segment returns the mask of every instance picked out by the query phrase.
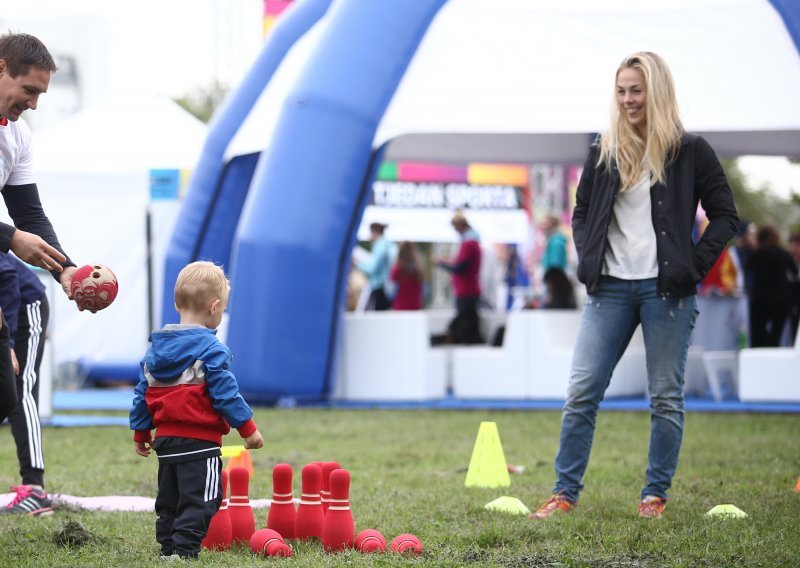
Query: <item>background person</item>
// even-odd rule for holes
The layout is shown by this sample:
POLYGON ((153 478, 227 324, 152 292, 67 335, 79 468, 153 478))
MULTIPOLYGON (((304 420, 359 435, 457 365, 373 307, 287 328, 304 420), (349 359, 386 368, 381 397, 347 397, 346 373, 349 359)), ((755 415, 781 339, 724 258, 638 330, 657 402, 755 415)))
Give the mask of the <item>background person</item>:
POLYGON ((387 225, 381 223, 373 222, 370 226, 371 255, 368 261, 360 261, 356 258, 356 265, 369 279, 370 293, 366 307, 366 311, 382 311, 391 309, 391 303, 385 289, 391 267, 392 243, 384 237, 384 232, 387 225))
MULTIPOLYGON (((791 319, 790 332, 790 336, 793 341, 796 337, 800 326, 800 278, 796 274, 794 278, 790 278, 790 290, 792 305, 790 319, 791 319)), ((788 242, 788 249, 796 265, 800 270, 800 232, 794 232, 790 234, 788 242)))
POLYGON ((798 268, 790 253, 781 246, 779 233, 772 225, 764 225, 757 230, 757 248, 750 256, 747 262, 747 268, 753 273, 751 296, 749 306, 750 340, 752 347, 776 347, 781 345, 781 338, 792 309, 792 291, 789 279, 797 279, 798 268))
POLYGON ((541 227, 546 237, 545 249, 541 261, 541 267, 544 274, 551 268, 558 268, 565 272, 567 271, 568 258, 567 253, 567 238, 560 229, 561 222, 557 216, 551 215, 547 215, 543 221, 541 227))
POLYGON ((552 267, 543 275, 543 281, 545 288, 545 297, 542 306, 543 309, 577 309, 576 300, 573 285, 566 273, 561 269, 557 267, 552 267))
POLYGON ((684 373, 689 343, 696 318, 696 284, 705 276, 736 229, 737 217, 732 195, 721 166, 709 144, 699 136, 686 134, 680 121, 671 73, 662 58, 651 52, 639 52, 623 59, 615 74, 616 101, 612 108, 610 129, 590 149, 578 186, 573 217, 573 234, 578 255, 577 277, 586 285, 587 295, 574 351, 566 402, 563 409, 559 450, 555 461, 556 479, 552 497, 530 516, 538 520, 576 507, 592 446, 597 412, 613 371, 636 329, 641 323, 645 343, 651 424, 646 483, 641 492, 638 514, 642 517, 661 517, 678 461, 684 423, 684 373), (698 243, 691 241, 698 201, 710 221, 698 243))
POLYGON ((456 212, 451 220, 451 224, 461 238, 461 243, 455 258, 450 260, 444 259, 436 259, 434 264, 450 272, 452 285, 456 301, 456 316, 450 323, 448 327, 449 338, 452 343, 475 344, 484 342, 480 329, 480 322, 478 312, 478 307, 481 297, 480 272, 481 268, 482 254, 479 235, 470 225, 462 212, 456 212))
POLYGON ((390 272, 390 279, 393 283, 395 291, 392 301, 392 310, 423 310, 424 267, 419 253, 415 245, 408 241, 403 241, 399 246, 397 258, 390 272))

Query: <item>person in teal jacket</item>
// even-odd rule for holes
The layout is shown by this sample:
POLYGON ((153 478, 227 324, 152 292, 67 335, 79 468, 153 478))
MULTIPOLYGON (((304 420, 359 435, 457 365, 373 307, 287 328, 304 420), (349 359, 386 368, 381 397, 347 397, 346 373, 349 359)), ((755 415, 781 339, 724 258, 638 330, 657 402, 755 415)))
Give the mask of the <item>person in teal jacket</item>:
POLYGON ((550 215, 544 218, 542 225, 542 229, 547 237, 545 248, 541 263, 542 267, 542 272, 545 273, 552 268, 557 268, 565 272, 567 271, 567 238, 560 230, 560 221, 557 216, 550 215))

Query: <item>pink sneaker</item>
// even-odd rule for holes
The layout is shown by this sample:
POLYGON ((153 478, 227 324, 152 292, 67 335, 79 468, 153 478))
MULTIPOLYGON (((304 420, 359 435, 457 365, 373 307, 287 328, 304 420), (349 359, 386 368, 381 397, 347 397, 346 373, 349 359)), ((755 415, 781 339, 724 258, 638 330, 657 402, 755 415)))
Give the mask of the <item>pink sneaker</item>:
POLYGON ((573 503, 558 493, 549 499, 549 500, 539 507, 537 511, 529 515, 529 518, 534 519, 544 519, 549 517, 558 512, 568 513, 577 507, 577 503, 573 503))
POLYGON ((640 517, 647 518, 660 518, 666 506, 666 499, 655 496, 649 495, 642 500, 639 506, 638 513, 640 517))
POLYGON ((47 516, 53 514, 52 503, 44 490, 34 489, 25 485, 21 485, 10 488, 17 493, 15 497, 4 509, 0 509, 0 514, 26 514, 32 516, 47 516))

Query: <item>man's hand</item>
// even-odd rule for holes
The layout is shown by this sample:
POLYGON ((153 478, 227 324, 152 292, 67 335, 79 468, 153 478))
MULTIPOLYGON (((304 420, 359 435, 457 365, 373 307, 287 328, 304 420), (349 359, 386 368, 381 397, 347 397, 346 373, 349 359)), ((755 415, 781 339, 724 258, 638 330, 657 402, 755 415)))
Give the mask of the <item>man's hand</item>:
POLYGON ((257 428, 252 434, 245 438, 245 448, 249 450, 250 449, 258 449, 263 447, 263 438, 259 430, 257 428))
POLYGON ((10 353, 14 374, 17 375, 19 374, 19 364, 14 348, 10 348, 10 353))
POLYGON ((148 457, 151 452, 151 447, 149 443, 141 442, 134 442, 135 448, 136 453, 143 457, 148 457))
POLYGON ((31 265, 40 268, 50 271, 54 270, 61 271, 62 267, 60 262, 66 262, 66 257, 40 237, 38 235, 17 229, 13 234, 10 240, 10 248, 18 258, 31 265))
MULTIPOLYGON (((77 271, 77 268, 73 266, 64 267, 59 277, 59 281, 62 286, 63 290, 70 300, 74 299, 71 292, 71 285, 73 278, 74 273, 77 271)), ((79 310, 82 311, 84 310, 79 305, 79 310)))

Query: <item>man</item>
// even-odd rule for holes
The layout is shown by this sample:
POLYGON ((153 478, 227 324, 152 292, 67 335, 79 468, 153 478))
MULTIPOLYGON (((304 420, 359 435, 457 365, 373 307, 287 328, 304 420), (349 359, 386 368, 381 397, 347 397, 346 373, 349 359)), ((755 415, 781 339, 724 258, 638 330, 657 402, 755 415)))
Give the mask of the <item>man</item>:
POLYGON ((471 227, 463 213, 457 211, 450 222, 454 229, 461 236, 461 243, 456 257, 451 260, 437 259, 435 264, 451 273, 451 279, 456 301, 456 316, 449 326, 450 342, 455 343, 472 344, 483 343, 478 314, 478 306, 481 294, 480 273, 482 253, 478 233, 471 227))
MULTIPOLYGON (((76 267, 63 251, 53 228, 42 207, 33 171, 30 129, 20 117, 23 112, 36 109, 40 95, 46 93, 56 66, 52 57, 42 42, 31 35, 8 33, 0 37, 0 185, 8 213, 14 224, 0 223, 0 252, 12 251, 16 256, 30 265, 49 270, 71 300, 70 285, 76 267)), ((3 320, 0 332, 0 423, 12 412, 18 403, 17 387, 10 354, 9 327, 3 320)), ((36 515, 52 512, 50 501, 41 485, 19 485, 15 498, 3 512, 36 515)))
POLYGON ((391 242, 384 237, 384 232, 387 225, 373 221, 370 225, 371 256, 369 260, 364 262, 357 261, 356 265, 367 277, 369 281, 370 293, 366 308, 367 311, 383 311, 391 309, 391 302, 386 293, 385 287, 389 276, 391 266, 392 248, 391 242))

